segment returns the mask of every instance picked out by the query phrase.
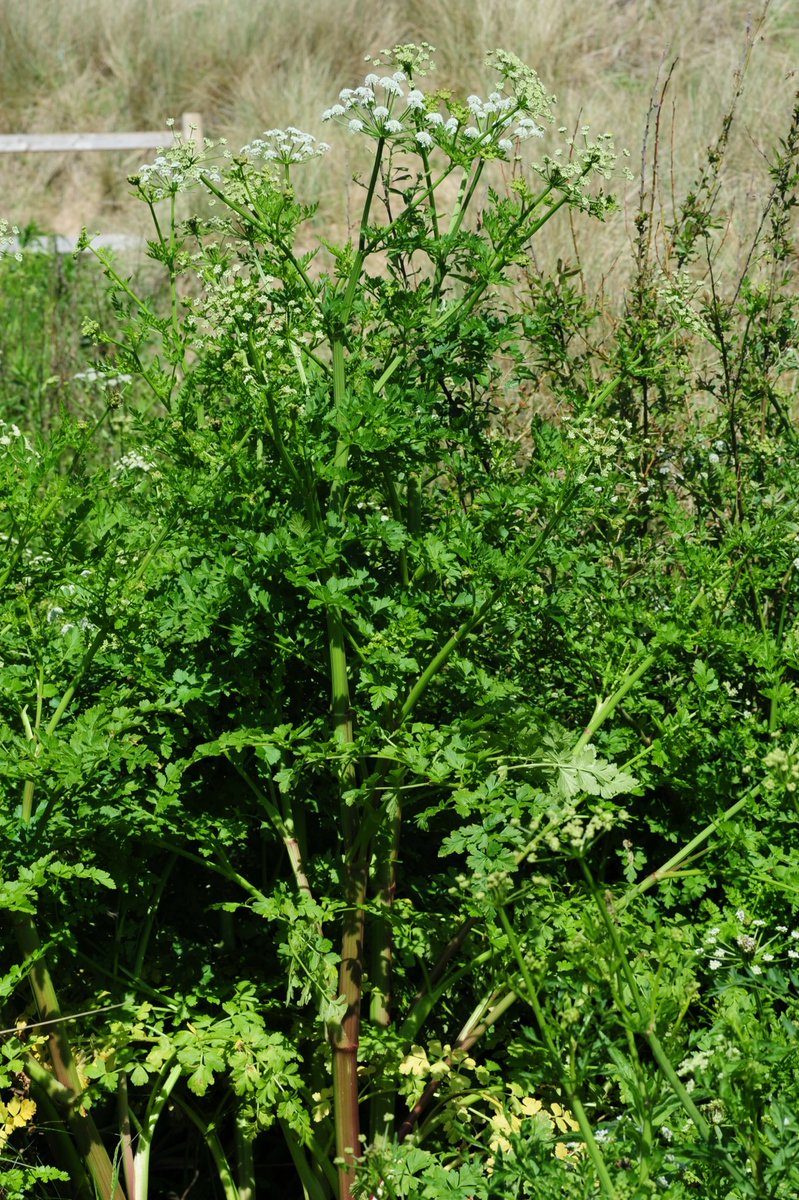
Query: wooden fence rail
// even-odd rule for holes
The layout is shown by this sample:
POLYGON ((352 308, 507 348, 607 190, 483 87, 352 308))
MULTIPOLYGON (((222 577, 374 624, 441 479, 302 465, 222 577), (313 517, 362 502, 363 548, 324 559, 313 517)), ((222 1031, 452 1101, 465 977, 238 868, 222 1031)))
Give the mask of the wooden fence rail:
MULTIPOLYGON (((170 146, 171 130, 166 130, 120 133, 69 133, 0 135, 0 153, 61 152, 102 151, 144 149, 156 149, 170 146)), ((183 142, 194 142, 199 149, 203 145, 202 122, 200 113, 183 113, 181 119, 180 131, 183 142)))

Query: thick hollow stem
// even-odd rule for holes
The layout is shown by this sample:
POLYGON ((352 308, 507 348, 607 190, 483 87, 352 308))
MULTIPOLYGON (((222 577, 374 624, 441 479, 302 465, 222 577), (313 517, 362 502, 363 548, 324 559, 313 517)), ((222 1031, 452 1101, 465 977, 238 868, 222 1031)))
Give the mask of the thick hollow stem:
MULTIPOLYGON (((371 926, 371 974, 372 992, 370 1006, 370 1021, 379 1028, 388 1029, 392 1020, 392 988, 393 954, 390 910, 394 902, 396 886, 396 867, 399 850, 401 823, 401 809, 399 793, 395 793, 388 804, 385 821, 374 841, 375 871, 375 888, 374 901, 379 910, 371 926)), ((371 1101, 370 1127, 373 1143, 379 1146, 388 1144, 395 1100, 391 1091, 377 1090, 371 1101)))
MULTIPOLYGON (((339 1169, 339 1200, 350 1200, 354 1179, 354 1167, 360 1152, 360 1131, 357 1066, 364 951, 364 914, 369 860, 363 850, 355 850, 358 823, 356 809, 343 798, 341 806, 345 911, 342 934, 339 980, 339 993, 347 1003, 343 1019, 332 1026, 330 1032, 333 1051, 333 1079, 336 1150, 339 1169)), ((350 750, 354 739, 343 623, 337 610, 328 608, 328 634, 331 680, 332 713, 335 738, 345 752, 350 750)), ((341 786, 344 792, 356 783, 355 764, 351 759, 345 765, 341 786)))

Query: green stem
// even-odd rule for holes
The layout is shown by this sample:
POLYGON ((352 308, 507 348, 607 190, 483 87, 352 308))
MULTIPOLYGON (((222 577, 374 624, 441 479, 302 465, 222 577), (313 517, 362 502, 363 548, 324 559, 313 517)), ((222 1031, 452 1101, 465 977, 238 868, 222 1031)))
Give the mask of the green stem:
POLYGON ((499 908, 499 917, 517 961, 526 989, 525 997, 533 1010, 543 1040, 548 1052, 553 1067, 559 1072, 560 1080, 570 1108, 578 1122, 588 1152, 606 1195, 611 1200, 617 1200, 617 1194, 583 1105, 562 1065, 562 1059, 539 1000, 527 963, 504 906, 499 908))
POLYGON ((629 692, 654 663, 657 658, 656 654, 650 652, 637 667, 626 673, 621 682, 614 692, 603 701, 598 701, 593 715, 574 748, 573 754, 577 754, 591 742, 597 730, 602 724, 615 710, 629 692))
POLYGON ((223 1191, 225 1200, 241 1200, 234 1176, 218 1135, 215 1122, 205 1122, 195 1110, 179 1095, 175 1095, 175 1102, 200 1132, 212 1156, 223 1191))
POLYGON ((157 910, 177 857, 173 854, 158 878, 154 892, 149 902, 142 932, 139 938, 136 956, 133 968, 133 974, 137 977, 141 977, 145 958, 157 910))
MULTIPOLYGON (((297 1173, 308 1200, 328 1200, 336 1186, 336 1177, 329 1178, 325 1169, 329 1189, 325 1187, 322 1181, 314 1172, 308 1161, 296 1136, 285 1120, 280 1118, 279 1122, 288 1149, 297 1173)), ((316 1164, 324 1169, 329 1167, 327 1156, 322 1153, 321 1149, 317 1148, 316 1164)))
POLYGON ((120 1134, 121 1154, 123 1171, 127 1193, 129 1200, 142 1200, 137 1191, 135 1169, 135 1159, 129 1102, 127 1072, 120 1069, 117 1090, 117 1105, 120 1134))
POLYGON ((743 796, 707 825, 702 830, 663 865, 627 890, 616 904, 617 911, 623 909, 634 899, 665 879, 674 875, 677 869, 694 855, 699 848, 719 829, 722 824, 730 820, 744 808, 761 785, 759 782, 750 786, 743 796))
POLYGON ((26 1065, 26 1073, 30 1080, 31 1093, 37 1107, 37 1124, 44 1132, 56 1165, 69 1173, 72 1200, 95 1200, 95 1192, 86 1174, 83 1163, 75 1148, 72 1138, 55 1102, 49 1082, 54 1082, 51 1075, 32 1057, 26 1065))
MULTIPOLYGON (((396 867, 399 853, 402 811, 399 793, 394 793, 388 804, 385 818, 373 842, 375 891, 373 902, 377 910, 370 931, 372 942, 370 1020, 378 1029, 387 1030, 392 1021, 393 947, 391 914, 396 888, 396 867)), ((389 1089, 377 1089, 373 1095, 370 1107, 370 1127, 373 1145, 386 1149, 390 1143, 395 1099, 389 1089)))
POLYGON ((640 1022, 640 1032, 648 1043, 657 1064, 704 1141, 709 1142, 711 1135, 711 1127, 699 1111, 683 1083, 678 1076, 655 1031, 654 1024, 654 1015, 648 1012, 640 989, 630 966, 628 958, 623 948, 616 924, 610 915, 604 900, 597 889, 587 864, 581 856, 578 861, 590 892, 594 900, 622 971, 640 1022))
POLYGON ((52 1098, 64 1109, 77 1152, 94 1184, 100 1200, 125 1200, 125 1195, 117 1177, 117 1173, 103 1144, 93 1119, 89 1113, 80 1111, 79 1101, 83 1090, 75 1063, 61 1021, 61 1012, 49 972, 39 954, 40 944, 32 919, 28 915, 18 914, 16 930, 18 941, 26 960, 34 958, 29 977, 38 1013, 43 1020, 57 1022, 49 1028, 48 1048, 55 1078, 33 1059, 28 1065, 40 1085, 48 1088, 52 1098))
POLYGON ((258 784, 229 753, 228 760, 262 805, 271 822, 281 838, 288 857, 298 891, 310 898, 312 894, 310 883, 305 869, 301 845, 292 828, 292 823, 286 820, 275 803, 270 799, 258 784))
POLYGON ((240 1200, 255 1200, 256 1194, 256 1187, 254 1157, 253 1149, 254 1135, 251 1127, 243 1118, 241 1114, 237 1114, 235 1122, 236 1154, 237 1158, 238 1188, 240 1200))
MULTIPOLYGON (((265 894, 247 879, 234 870, 227 859, 223 862, 216 863, 210 859, 193 853, 180 846, 165 842, 158 839, 153 839, 150 844, 157 846, 217 874, 235 884, 244 891, 252 898, 261 902, 266 902, 267 898, 265 894)), ((220 853, 220 848, 216 846, 216 852, 220 853)))
POLYGON ((164 1064, 154 1085, 148 1101, 139 1131, 139 1140, 134 1159, 135 1192, 129 1200, 148 1200, 150 1172, 150 1159, 155 1129, 161 1114, 182 1072, 181 1065, 172 1058, 164 1064))
MULTIPOLYGON (((355 1165, 360 1154, 360 1132, 357 1065, 363 968, 364 924, 368 861, 363 849, 353 851, 357 833, 356 809, 342 797, 341 806, 345 911, 343 921, 339 978, 339 993, 347 1001, 343 1019, 329 1027, 333 1053, 333 1092, 337 1160, 339 1164, 339 1200, 351 1200, 355 1174, 355 1165)), ((332 697, 332 711, 335 739, 346 753, 350 752, 354 740, 344 633, 340 612, 329 606, 327 614, 332 697)), ((341 785, 344 793, 356 783, 354 761, 346 761, 341 785)))
MULTIPOLYGON (((469 1051, 485 1033, 518 999, 516 991, 510 991, 495 1003, 482 1020, 476 1017, 477 1025, 471 1019, 465 1027, 455 1045, 454 1049, 460 1051, 469 1051)), ((402 1142, 410 1135, 425 1115, 436 1095, 441 1083, 441 1079, 432 1079, 420 1098, 408 1113, 397 1134, 397 1141, 402 1142)), ((455 1062, 454 1056, 450 1055, 447 1059, 449 1065, 455 1062)), ((481 1004, 477 1010, 481 1011, 485 1005, 481 1004)))

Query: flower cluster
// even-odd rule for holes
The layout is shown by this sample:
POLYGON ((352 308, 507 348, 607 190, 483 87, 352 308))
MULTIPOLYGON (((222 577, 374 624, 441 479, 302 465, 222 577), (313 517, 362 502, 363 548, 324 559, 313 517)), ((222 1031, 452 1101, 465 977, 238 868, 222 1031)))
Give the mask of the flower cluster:
POLYGON ((314 136, 290 125, 285 130, 273 129, 265 131, 261 138, 254 139, 242 148, 241 154, 250 158, 279 163, 288 166, 301 163, 320 156, 327 152, 330 148, 327 143, 317 141, 314 136))
POLYGON ((73 381, 94 384, 100 388, 118 388, 133 382, 133 376, 125 373, 117 374, 91 368, 85 371, 75 373, 72 377, 73 381))
POLYGON ((0 447, 4 453, 20 453, 26 458, 37 458, 38 456, 35 450, 16 424, 9 424, 0 419, 0 447))
POLYGON ((390 74, 368 73, 360 87, 342 89, 337 103, 323 112, 322 121, 338 121, 354 133, 362 133, 373 138, 397 137, 406 148, 427 152, 438 146, 447 153, 466 152, 472 157, 507 158, 513 153, 515 143, 544 135, 541 120, 551 121, 550 97, 546 95, 537 74, 513 56, 497 51, 490 61, 501 76, 496 88, 485 100, 473 93, 463 102, 453 101, 444 93, 436 92, 425 94, 415 85, 409 72, 413 67, 412 47, 403 46, 383 54, 388 62, 404 64, 390 74))
POLYGON ((425 110, 425 99, 423 93, 412 87, 406 95, 403 85, 407 83, 406 73, 399 70, 390 75, 379 76, 373 72, 366 75, 363 85, 354 89, 344 88, 339 95, 339 102, 323 112, 322 121, 343 120, 352 133, 366 132, 376 137, 400 134, 404 132, 409 115, 425 110))
POLYGON ((718 346, 718 340, 709 327, 707 321, 697 310, 695 306, 698 285, 686 272, 675 273, 670 279, 663 273, 656 289, 656 294, 683 329, 698 336, 712 345, 718 346))
POLYGON ((6 219, 0 219, 0 253, 5 253, 11 251, 12 247, 14 248, 14 256, 18 262, 22 262, 22 255, 18 248, 17 241, 19 233, 19 228, 15 225, 10 225, 6 219))
POLYGON ((277 375, 282 369, 280 347, 292 343, 315 344, 322 335, 320 313, 306 293, 294 298, 271 277, 259 270, 243 271, 240 263, 226 270, 218 263, 202 273, 199 280, 203 291, 189 303, 195 331, 195 344, 207 351, 222 351, 231 372, 241 372, 254 383, 252 356, 256 351, 277 375))
POLYGON ((799 927, 791 930, 786 925, 777 925, 772 935, 768 935, 766 922, 761 919, 749 919, 743 909, 737 909, 733 920, 729 920, 708 930, 698 954, 707 961, 707 965, 712 972, 733 971, 751 976, 759 976, 772 965, 785 960, 799 960, 799 927))
POLYGON ((213 148, 213 142, 205 139, 205 152, 199 151, 194 142, 184 141, 175 133, 175 142, 171 147, 160 150, 152 163, 141 165, 136 174, 129 177, 129 181, 148 203, 155 203, 177 194, 202 182, 205 177, 216 183, 221 180, 221 172, 206 161, 204 154, 213 148))
POLYGON ((113 466, 113 473, 118 474, 133 471, 140 471, 148 473, 156 469, 156 464, 146 459, 136 451, 130 451, 119 458, 113 466))

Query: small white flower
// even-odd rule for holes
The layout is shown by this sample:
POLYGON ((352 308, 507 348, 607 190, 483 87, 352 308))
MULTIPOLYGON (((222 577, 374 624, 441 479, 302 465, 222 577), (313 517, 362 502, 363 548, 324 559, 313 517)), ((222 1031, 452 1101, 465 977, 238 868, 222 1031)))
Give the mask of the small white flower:
POLYGON ((346 110, 343 105, 337 104, 324 111, 321 118, 324 122, 344 115, 346 110))
POLYGON ((375 107, 373 111, 373 115, 376 120, 383 120, 389 116, 389 111, 387 107, 381 105, 375 107))
POLYGON ((481 137, 480 131, 477 127, 469 126, 464 129, 464 136, 470 140, 475 140, 481 137))
POLYGON ((776 926, 777 931, 781 933, 787 933, 788 931, 788 927, 784 925, 780 925, 776 926))
POLYGON ((763 961, 768 962, 774 962, 774 955, 770 953, 764 953, 762 957, 763 957, 763 961))
POLYGON ((762 968, 757 964, 751 964, 751 970, 753 974, 758 975, 762 973, 762 968))
POLYGON ((737 920, 741 923, 745 921, 746 914, 743 909, 738 909, 735 914, 737 920))
POLYGON ((710 959, 709 965, 712 970, 716 970, 722 967, 722 962, 718 959, 710 959))
POLYGON ((508 139, 500 139, 498 143, 498 147, 503 153, 508 154, 512 153, 513 147, 513 142, 508 139))
POLYGON ((52 624, 64 615, 64 609, 58 606, 52 606, 47 612, 46 617, 48 624, 52 624))
POLYGON ((348 124, 349 130, 353 133, 358 133, 362 131, 364 127, 363 121, 359 119, 351 119, 348 124))
POLYGON ((790 934, 791 939, 795 940, 799 939, 799 930, 792 930, 790 934))
POLYGON ((423 93, 417 89, 412 89, 408 94, 406 101, 409 109, 422 110, 425 105, 425 98, 423 93))
POLYGON ((386 122, 385 127, 385 131, 390 134, 399 134, 404 130, 401 122, 395 119, 393 119, 386 122))
POLYGON ((444 123, 444 118, 439 112, 431 112, 426 115, 427 123, 432 126, 442 126, 444 123))
POLYGON ((368 87, 373 88, 378 84, 379 80, 378 75, 371 73, 366 76, 364 81, 364 85, 368 87))
POLYGON ((788 957, 795 960, 795 959, 799 958, 799 951, 792 949, 788 949, 788 957))
POLYGON ((403 95, 401 84, 404 80, 404 75, 399 72, 393 77, 387 76, 380 79, 379 84, 385 91, 392 95, 401 96, 403 95), (401 75, 401 78, 396 77, 401 75))
POLYGON ((139 470, 144 472, 148 472, 155 469, 155 463, 148 461, 135 451, 131 451, 122 456, 116 463, 114 468, 116 473, 134 470, 139 470))
POLYGON ((416 140, 419 145, 424 148, 427 149, 431 148, 434 144, 432 136, 425 131, 421 131, 416 134, 416 140))
POLYGON ((521 118, 514 134, 521 140, 526 140, 532 137, 543 137, 544 131, 531 118, 521 118))
POLYGON ((755 919, 752 923, 753 927, 760 928, 765 927, 765 921, 761 919, 755 919))

